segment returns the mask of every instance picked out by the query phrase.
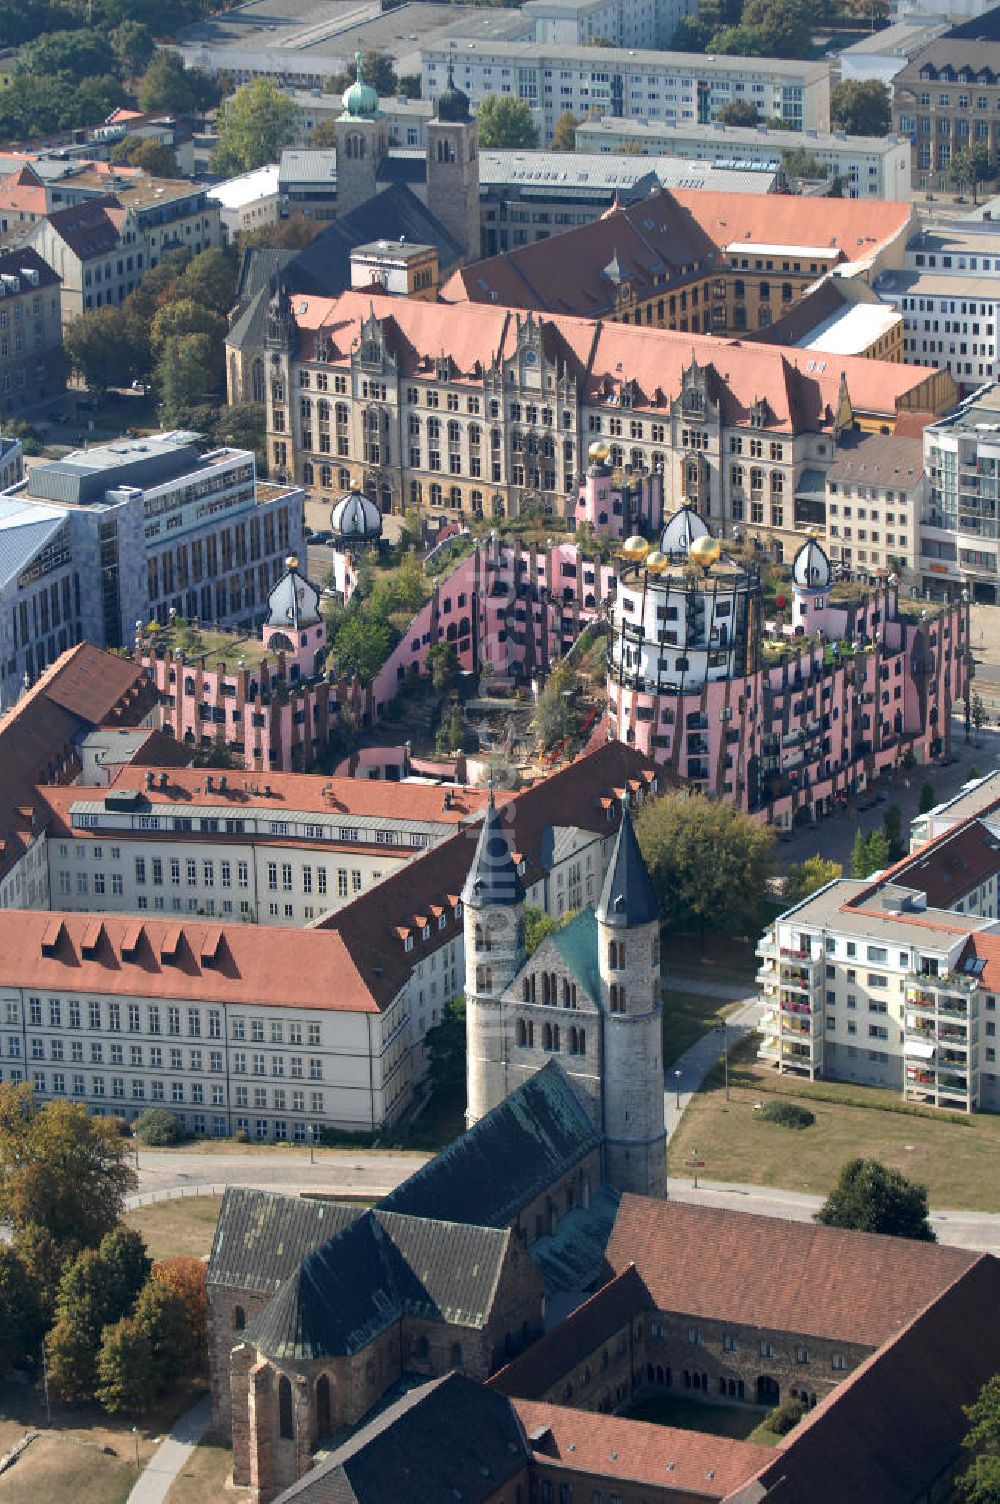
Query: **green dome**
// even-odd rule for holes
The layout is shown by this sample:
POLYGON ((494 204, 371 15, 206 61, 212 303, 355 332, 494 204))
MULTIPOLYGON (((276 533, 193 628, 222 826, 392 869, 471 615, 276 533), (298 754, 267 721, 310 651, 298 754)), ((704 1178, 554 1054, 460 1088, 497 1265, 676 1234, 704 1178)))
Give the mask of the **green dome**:
POLYGON ((376 89, 365 82, 362 63, 362 55, 360 51, 355 53, 356 68, 356 79, 344 92, 342 99, 345 112, 354 117, 373 117, 379 113, 379 101, 376 89))
POLYGON ((436 101, 438 119, 447 122, 467 122, 470 117, 470 97, 454 83, 453 64, 449 58, 447 86, 436 101))

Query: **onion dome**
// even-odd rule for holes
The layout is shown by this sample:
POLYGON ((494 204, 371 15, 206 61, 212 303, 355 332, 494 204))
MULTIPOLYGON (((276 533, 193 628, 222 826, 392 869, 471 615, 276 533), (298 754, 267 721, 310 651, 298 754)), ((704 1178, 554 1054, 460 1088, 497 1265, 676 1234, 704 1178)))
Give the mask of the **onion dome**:
POLYGON ((374 118, 379 112, 379 101, 376 89, 364 81, 362 53, 358 50, 355 54, 356 70, 356 79, 345 91, 342 98, 345 113, 356 118, 374 118))
POLYGON ((299 572, 299 559, 290 555, 286 560, 286 572, 279 580, 269 594, 267 627, 283 629, 289 628, 296 632, 309 626, 316 625, 320 619, 319 607, 320 591, 315 585, 299 572))
POLYGON ((333 541, 348 544, 355 544, 378 540, 382 534, 382 514, 375 502, 358 490, 350 490, 331 510, 331 527, 335 536, 333 541))
POLYGON ((438 120, 451 123, 468 122, 470 118, 470 103, 469 96, 454 84, 453 63, 449 58, 447 86, 436 100, 436 115, 438 120))
POLYGON ((810 538, 796 554, 792 567, 792 577, 795 588, 809 590, 824 590, 829 588, 832 578, 832 571, 830 561, 824 550, 814 538, 810 538))
POLYGON ((709 531, 707 525, 691 505, 686 503, 668 521, 661 534, 660 550, 670 558, 688 557, 692 546, 696 539, 709 536, 709 531))

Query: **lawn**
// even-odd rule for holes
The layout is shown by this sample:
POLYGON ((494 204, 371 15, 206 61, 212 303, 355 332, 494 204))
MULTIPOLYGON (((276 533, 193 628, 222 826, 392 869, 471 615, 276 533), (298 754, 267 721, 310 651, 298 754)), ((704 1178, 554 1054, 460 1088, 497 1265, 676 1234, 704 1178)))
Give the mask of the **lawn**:
POLYGON ((94 1446, 79 1443, 53 1435, 38 1438, 0 1480, 0 1495, 6 1504, 36 1504, 39 1497, 47 1496, 56 1500, 72 1498, 75 1504, 124 1504, 136 1480, 134 1451, 130 1462, 128 1452, 116 1457, 108 1456, 94 1446))
MULTIPOLYGON (((629 1419, 732 1438, 746 1440, 761 1426, 763 1415, 761 1410, 746 1406, 710 1403, 663 1394, 638 1403, 627 1412, 629 1419)), ((770 1432, 765 1433, 765 1444, 775 1444, 770 1432)), ((753 1435, 754 1441, 761 1438, 757 1435, 753 1435)))
POLYGON ((206 1195, 167 1200, 139 1208, 126 1214, 124 1221, 142 1235, 152 1258, 160 1259, 183 1255, 200 1258, 210 1252, 221 1201, 219 1195, 206 1195))
POLYGON ((756 954, 757 939, 743 940, 727 937, 722 940, 715 936, 700 938, 686 935, 678 936, 664 932, 662 941, 663 967, 669 984, 682 987, 685 977, 698 977, 707 982, 745 986, 749 992, 756 991, 756 973, 760 964, 756 954))
POLYGON ((668 985, 663 991, 663 1013, 662 1020, 664 1068, 668 1067, 705 1034, 714 1029, 717 1023, 740 1007, 740 1003, 727 1001, 711 996, 687 992, 668 985))
POLYGON ((934 1115, 912 1115, 885 1109, 898 1100, 892 1093, 827 1082, 813 1084, 780 1077, 769 1071, 738 1066, 728 1102, 716 1076, 692 1100, 669 1147, 672 1166, 681 1166, 697 1146, 705 1179, 756 1184, 822 1195, 828 1194, 844 1162, 856 1156, 873 1157, 928 1187, 931 1207, 994 1212, 1000 1204, 1000 1117, 984 1113, 956 1122, 934 1115), (753 1107, 775 1089, 813 1111, 816 1122, 806 1129, 792 1130, 760 1120, 753 1107), (823 1100, 820 1093, 838 1100, 823 1100))
POLYGON ((205 1504, 209 1500, 231 1499, 236 1504, 242 1504, 249 1498, 249 1489, 226 1487, 226 1481, 232 1470, 233 1461, 232 1449, 210 1432, 192 1452, 166 1495, 165 1504, 205 1504))

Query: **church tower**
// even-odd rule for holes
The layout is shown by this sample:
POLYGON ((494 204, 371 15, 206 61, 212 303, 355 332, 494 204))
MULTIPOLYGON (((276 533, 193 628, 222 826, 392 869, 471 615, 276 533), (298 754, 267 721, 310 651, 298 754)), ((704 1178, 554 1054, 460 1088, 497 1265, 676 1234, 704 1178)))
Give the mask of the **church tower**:
POLYGON ((467 1085, 467 1127, 472 1125, 507 1096, 504 1034, 501 996, 524 962, 524 891, 491 790, 487 811, 470 871, 463 891, 464 937, 466 972, 467 1085))
POLYGON ((481 254, 478 142, 478 126, 470 112, 468 96, 455 85, 450 61, 447 87, 437 100, 434 118, 427 123, 427 204, 431 212, 462 248, 467 261, 478 260, 481 254))
POLYGON ((603 1034, 603 1076, 602 1085, 606 1182, 618 1190, 654 1196, 666 1195, 666 1137, 664 1110, 659 908, 626 806, 596 912, 603 1034))
POLYGON ((340 217, 376 196, 378 172, 388 151, 387 123, 380 109, 377 91, 363 79, 362 53, 356 51, 356 80, 343 94, 344 112, 336 120, 337 191, 337 213, 340 217))

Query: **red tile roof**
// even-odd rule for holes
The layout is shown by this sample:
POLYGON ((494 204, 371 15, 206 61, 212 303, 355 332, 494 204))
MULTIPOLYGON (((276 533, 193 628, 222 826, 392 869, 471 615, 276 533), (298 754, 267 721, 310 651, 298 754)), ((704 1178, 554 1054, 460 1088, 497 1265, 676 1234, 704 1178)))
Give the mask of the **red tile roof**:
POLYGON ((956 1462, 968 1424, 963 1409, 996 1372, 1000 1337, 1000 1261, 984 1254, 835 1389, 793 1430, 754 1478, 727 1495, 729 1504, 902 1504, 933 1495, 956 1462))
POLYGON ((378 1012, 340 936, 334 933, 212 923, 205 920, 170 920, 111 914, 54 914, 21 910, 0 910, 0 973, 6 986, 35 991, 130 997, 173 998, 195 1002, 252 1006, 303 1007, 335 1012, 378 1012))
POLYGON ((595 1481, 602 1478, 658 1489, 669 1489, 708 1499, 720 1499, 774 1460, 774 1449, 707 1433, 685 1430, 515 1398, 511 1403, 521 1422, 538 1463, 547 1467, 556 1465, 560 1472, 584 1474, 595 1481))
POLYGON ((905 232, 913 214, 909 202, 816 198, 793 195, 734 194, 700 190, 672 189, 674 199, 685 208, 701 229, 719 249, 739 240, 787 246, 792 253, 796 247, 826 247, 850 262, 867 258, 905 232))
POLYGON ((731 1211, 624 1195, 606 1253, 609 1267, 617 1273, 633 1262, 659 1310, 874 1347, 884 1342, 974 1262, 974 1256, 960 1249, 731 1211))
MULTIPOLYGON (((681 390, 683 373, 694 361, 713 372, 714 393, 730 423, 748 423, 753 406, 762 399, 772 412, 768 427, 793 432, 830 428, 839 407, 841 379, 845 379, 855 411, 894 417, 901 400, 935 374, 934 368, 850 356, 821 358, 802 350, 563 315, 538 319, 549 357, 576 377, 586 401, 604 401, 633 382, 632 404, 639 410, 666 412, 681 390)), ((387 346, 398 363, 401 376, 431 375, 440 356, 449 356, 454 380, 480 383, 485 369, 514 355, 519 324, 536 316, 496 305, 427 303, 351 290, 331 299, 295 294, 290 301, 292 319, 299 329, 302 358, 314 357, 319 340, 328 341, 327 363, 348 365, 364 324, 372 312, 383 321, 387 346)))

